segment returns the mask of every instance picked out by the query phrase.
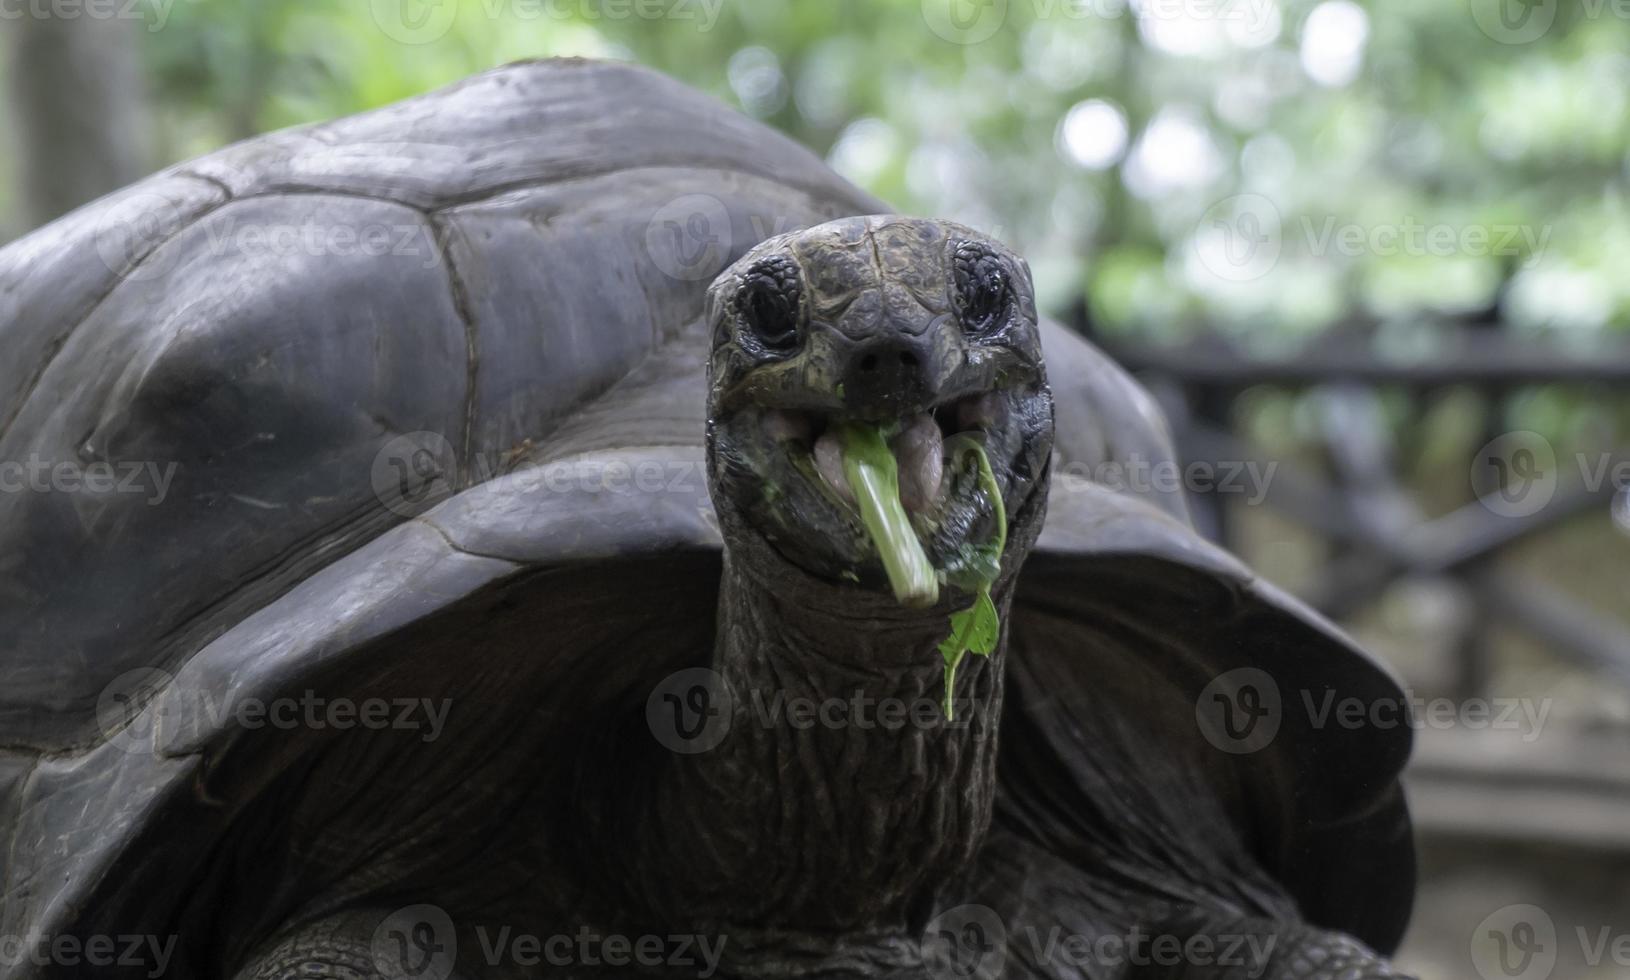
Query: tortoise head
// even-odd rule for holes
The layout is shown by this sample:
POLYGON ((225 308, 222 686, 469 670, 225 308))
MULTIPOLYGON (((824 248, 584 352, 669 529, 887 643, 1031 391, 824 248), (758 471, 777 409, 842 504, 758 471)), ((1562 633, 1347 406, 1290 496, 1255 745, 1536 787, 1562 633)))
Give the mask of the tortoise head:
POLYGON ((1005 246, 960 224, 892 216, 846 218, 765 241, 720 275, 710 291, 711 352, 709 365, 708 446, 710 489, 728 539, 751 534, 772 547, 753 550, 825 580, 880 590, 892 583, 901 602, 930 605, 944 582, 971 590, 982 556, 989 582, 997 556, 1006 571, 1018 567, 1044 513, 1045 471, 1052 447, 1052 411, 1028 266, 1005 246), (907 595, 887 557, 903 543, 926 558, 933 585, 907 595), (880 495, 894 517, 894 541, 867 512, 880 495), (883 465, 868 474, 855 468, 869 447, 883 465), (1005 526, 1005 553, 992 554, 1005 526))

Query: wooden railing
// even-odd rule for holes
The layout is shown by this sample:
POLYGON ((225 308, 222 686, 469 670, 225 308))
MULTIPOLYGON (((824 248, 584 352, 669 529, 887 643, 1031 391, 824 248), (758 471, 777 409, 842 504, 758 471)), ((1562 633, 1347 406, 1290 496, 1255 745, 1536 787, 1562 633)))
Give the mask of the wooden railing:
MULTIPOLYGON (((1289 359, 1248 357, 1215 338, 1178 349, 1161 349, 1092 338, 1150 387, 1168 411, 1179 453, 1185 461, 1264 466, 1270 461, 1235 429, 1239 396, 1259 386, 1318 393, 1318 464, 1300 466, 1280 459, 1260 501, 1328 543, 1327 558, 1304 598, 1337 621, 1350 618, 1402 578, 1420 576, 1452 579, 1473 607, 1454 639, 1454 698, 1485 698, 1491 687, 1490 632, 1502 626, 1520 630, 1561 661, 1610 683, 1630 687, 1630 630, 1539 576, 1521 574, 1501 559, 1517 546, 1612 505, 1630 516, 1630 495, 1612 480, 1584 481, 1572 467, 1558 466, 1556 488, 1541 504, 1513 513, 1467 491, 1465 502, 1438 516, 1428 516, 1402 474, 1393 426, 1382 416, 1383 392, 1400 392, 1422 403, 1452 388, 1481 393, 1485 442, 1501 437, 1500 408, 1507 397, 1530 385, 1576 386, 1619 404, 1630 391, 1630 344, 1573 352, 1514 339, 1499 330, 1446 326, 1406 357, 1385 354, 1361 324, 1289 359)), ((1427 835, 1535 840, 1568 846, 1630 850, 1630 728, 1552 726, 1532 743, 1491 732, 1421 730, 1408 782, 1418 828, 1427 835)), ((1190 493, 1190 503, 1201 532, 1240 551, 1227 495, 1190 493)), ((1625 554, 1621 592, 1630 601, 1630 520, 1623 520, 1625 554)), ((1599 454, 1607 470, 1630 458, 1630 449, 1607 446, 1599 454)))

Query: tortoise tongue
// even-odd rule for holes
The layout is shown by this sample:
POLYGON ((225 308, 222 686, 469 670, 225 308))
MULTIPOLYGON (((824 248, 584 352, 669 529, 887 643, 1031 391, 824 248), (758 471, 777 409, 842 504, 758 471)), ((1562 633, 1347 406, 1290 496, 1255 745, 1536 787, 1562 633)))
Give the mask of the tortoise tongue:
POLYGON ((925 511, 938 497, 943 476, 944 458, 943 435, 938 423, 929 414, 918 414, 894 440, 893 449, 899 468, 900 499, 907 512, 918 513, 925 511))
MULTIPOLYGON (((929 414, 918 414, 891 441, 897 472, 900 502, 908 513, 922 513, 938 499, 944 475, 944 438, 937 422, 929 414)), ((844 448, 838 434, 829 430, 816 440, 812 454, 817 472, 841 497, 851 503, 858 503, 844 470, 844 448)))
POLYGON ((937 576, 912 528, 901 500, 900 477, 896 459, 880 429, 873 425, 847 424, 838 427, 836 439, 824 448, 816 446, 817 463, 826 478, 841 490, 846 488, 853 496, 868 534, 879 553, 896 598, 903 605, 917 607, 932 605, 938 598, 937 576), (841 450, 842 481, 832 480, 829 471, 834 449, 841 450))

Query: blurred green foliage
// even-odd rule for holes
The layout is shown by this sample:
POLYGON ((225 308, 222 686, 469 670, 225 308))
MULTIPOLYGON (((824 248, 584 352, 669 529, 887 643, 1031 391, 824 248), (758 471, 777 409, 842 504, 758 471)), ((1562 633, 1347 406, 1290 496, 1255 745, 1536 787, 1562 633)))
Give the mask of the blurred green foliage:
POLYGON ((142 0, 149 15, 141 29, 164 161, 182 160, 246 135, 377 107, 514 59, 561 55, 634 59, 679 77, 784 130, 831 159, 838 169, 903 210, 953 216, 1006 237, 1031 257, 1045 306, 1060 311, 1085 296, 1098 329, 1174 342, 1211 323, 1258 350, 1281 351, 1354 313, 1405 324, 1429 316, 1473 316, 1496 305, 1514 329, 1585 337, 1630 323, 1630 283, 1617 258, 1630 250, 1624 190, 1630 135, 1630 24, 1612 3, 1540 4, 1513 22, 1527 0, 1331 0, 305 0, 142 0))

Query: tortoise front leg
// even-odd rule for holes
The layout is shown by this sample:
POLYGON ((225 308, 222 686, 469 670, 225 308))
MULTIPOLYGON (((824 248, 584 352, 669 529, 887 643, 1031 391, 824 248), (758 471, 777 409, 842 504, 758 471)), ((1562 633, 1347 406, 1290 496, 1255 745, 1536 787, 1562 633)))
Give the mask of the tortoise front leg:
POLYGON ((407 909, 394 911, 372 908, 347 910, 294 926, 264 944, 235 975, 235 980, 419 980, 455 980, 464 975, 453 968, 457 940, 446 930, 407 909))
POLYGON ((1259 918, 1225 921, 1212 918, 1186 928, 1162 927, 1159 934, 1172 938, 1173 947, 1182 941, 1181 950, 1170 950, 1162 957, 1157 950, 1145 950, 1125 980, 1416 980, 1412 976, 1397 971, 1389 961, 1350 936, 1299 923, 1259 918))
POLYGON ((289 929, 265 944, 236 975, 236 980, 296 980, 301 977, 323 980, 385 980, 385 975, 374 960, 373 935, 387 914, 376 910, 351 910, 289 929))

